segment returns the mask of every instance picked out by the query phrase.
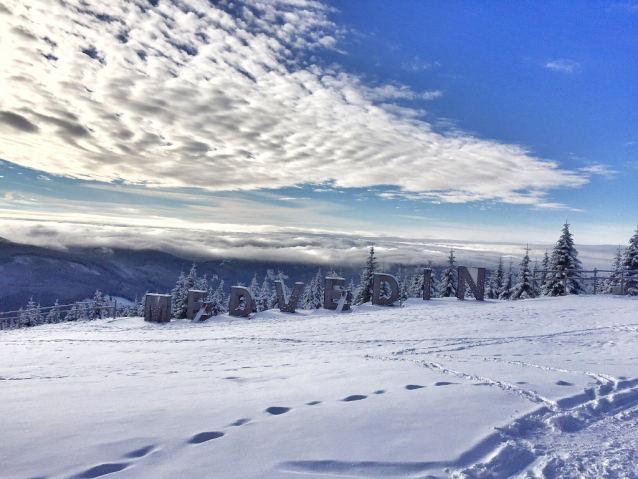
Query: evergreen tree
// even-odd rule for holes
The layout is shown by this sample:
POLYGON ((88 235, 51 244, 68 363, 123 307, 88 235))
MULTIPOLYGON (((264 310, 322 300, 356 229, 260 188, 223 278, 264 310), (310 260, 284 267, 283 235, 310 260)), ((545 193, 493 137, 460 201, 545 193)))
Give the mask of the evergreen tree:
POLYGON ((492 273, 489 280, 486 288, 485 295, 488 299, 499 299, 504 285, 505 275, 503 263, 502 256, 499 258, 499 262, 496 269, 492 273))
POLYGON ((366 261, 365 267, 362 271, 359 284, 355 292, 353 304, 358 305, 372 301, 374 273, 376 272, 377 265, 376 258, 374 255, 374 246, 370 246, 369 255, 366 261))
POLYGON ((20 307, 18 311, 18 320, 16 325, 16 329, 17 328, 27 327, 29 323, 29 318, 26 311, 21 307, 20 307))
POLYGON ((93 320, 96 319, 100 319, 102 316, 102 312, 103 312, 102 308, 104 305, 104 299, 102 293, 97 288, 93 298, 93 303, 89 315, 89 319, 93 320))
POLYGON ((77 315, 79 320, 85 321, 89 320, 89 311, 86 303, 84 302, 80 302, 78 307, 78 311, 77 315))
POLYGON ((182 271, 179 276, 175 286, 171 292, 171 307, 173 316, 177 319, 182 319, 186 318, 188 302, 188 291, 194 288, 197 283, 196 265, 194 263, 186 277, 182 271))
POLYGON ((457 278, 458 274, 455 265, 454 249, 451 249, 448 259, 448 266, 441 274, 441 281, 438 288, 439 297, 452 297, 456 296, 457 288, 457 278))
MULTIPOLYGON (((438 293, 440 282, 435 273, 436 273, 433 262, 430 258, 426 267, 431 270, 430 285, 430 297, 435 298, 439 296, 438 293)), ((423 281, 423 278, 420 280, 423 281)))
POLYGON ((40 305, 35 303, 32 296, 26 306, 23 317, 21 319, 21 327, 31 327, 39 325, 43 323, 43 318, 41 312, 40 305))
POLYGON ((602 289, 602 293, 611 294, 614 286, 620 286, 621 282, 623 267, 623 256, 620 245, 619 245, 612 264, 612 271, 609 276, 603 282, 602 289))
POLYGON ((211 302, 211 312, 214 316, 222 314, 228 311, 228 300, 227 296, 224 291, 224 281, 220 280, 218 287, 214 290, 211 288, 208 295, 207 300, 211 302))
POLYGON ((400 267, 397 273, 397 277, 399 289, 399 300, 402 302, 406 301, 410 297, 409 292, 410 281, 408 276, 404 274, 403 270, 404 269, 400 267))
POLYGON ((259 291, 259 295, 263 298, 263 302, 262 302, 264 309, 271 309, 272 305, 273 292, 272 281, 268 273, 273 271, 269 269, 262 283, 261 287, 259 291))
POLYGON ((565 223, 560 237, 556 244, 550 259, 550 269, 556 271, 547 275, 547 281, 543 287, 543 294, 550 296, 558 296, 566 294, 580 294, 584 292, 584 289, 577 278, 581 276, 582 266, 578 258, 578 254, 573 242, 572 235, 569 231, 569 224, 565 223), (573 277, 567 280, 567 291, 565 291, 564 282, 566 275, 573 277))
POLYGON ((509 268, 508 272, 505 277, 502 289, 498 299, 505 300, 509 300, 511 296, 513 284, 512 261, 510 258, 509 268))
POLYGON ((628 248, 625 250, 623 258, 623 265, 626 270, 628 270, 626 274, 626 290, 628 295, 634 296, 638 295, 638 227, 635 233, 631 239, 630 239, 628 248))
POLYGON ((526 250, 526 254, 521 262, 516 284, 512 290, 511 297, 514 300, 531 298, 534 297, 534 291, 532 283, 532 275, 530 268, 529 248, 527 245, 526 250))
POLYGON ((60 321, 60 309, 58 300, 56 298, 56 300, 53 307, 48 313, 46 319, 46 323, 52 324, 59 323, 60 321))
POLYGON ((309 296, 306 303, 307 309, 319 309, 323 307, 324 285, 324 278, 321 269, 319 269, 310 284, 309 296))
POLYGON ((255 296, 256 299, 255 304, 253 307, 255 312, 259 312, 263 311, 268 308, 263 305, 268 300, 262 298, 260 294, 261 289, 257 277, 257 273, 255 273, 252 279, 251 283, 249 287, 255 296))
POLYGON ((66 312, 64 320, 67 321, 74 321, 78 320, 78 314, 79 314, 77 305, 78 304, 74 303, 69 311, 66 312))
POLYGON ((409 297, 422 298, 424 285, 423 282, 423 269, 420 265, 412 275, 410 280, 409 289, 409 297))

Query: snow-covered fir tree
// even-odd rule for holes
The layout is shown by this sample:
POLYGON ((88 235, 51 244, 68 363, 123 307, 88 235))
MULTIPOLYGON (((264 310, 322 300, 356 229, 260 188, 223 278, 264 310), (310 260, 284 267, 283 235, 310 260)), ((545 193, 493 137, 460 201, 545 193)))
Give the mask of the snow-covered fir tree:
POLYGON ((261 287, 259 291, 259 295, 263 298, 263 305, 265 309, 269 309, 272 307, 273 289, 272 280, 269 276, 268 272, 270 272, 273 270, 269 270, 263 280, 261 287))
POLYGON ((104 310, 103 309, 105 301, 102 293, 97 288, 93 298, 93 302, 91 306, 89 315, 89 319, 93 320, 96 319, 100 319, 104 310))
POLYGON ((458 273, 455 264, 456 258, 454 255, 454 250, 451 248, 448 260, 448 267, 442 271, 440 283, 438 286, 438 297, 452 297, 456 296, 457 288, 457 279, 458 273))
POLYGON ((409 296, 415 298, 421 298, 423 294, 423 269, 420 265, 412 275, 410 279, 409 290, 409 296))
POLYGON ((503 286, 500 294, 498 299, 505 300, 509 300, 511 296, 513 284, 512 259, 510 259, 508 272, 506 274, 503 282, 503 286))
POLYGON ((399 300, 402 302, 406 301, 410 296, 410 279, 409 275, 405 274, 403 268, 400 267, 397 273, 397 277, 399 289, 399 300))
POLYGON ((628 295, 634 296, 638 295, 638 227, 635 233, 630 240, 629 245, 625 251, 623 257, 623 265, 626 270, 626 290, 628 295))
POLYGON ((259 312, 263 311, 268 308, 264 304, 267 300, 267 298, 262 299, 260 292, 261 289, 258 280, 257 273, 255 273, 251 281, 249 288, 253 293, 256 299, 255 303, 256 303, 253 307, 255 312, 259 312))
POLYGON ((71 307, 69 311, 66 312, 64 319, 66 321, 77 321, 79 317, 79 313, 78 308, 76 303, 74 303, 71 307))
POLYGON ((555 271, 546 275, 546 281, 542 289, 543 295, 552 296, 558 296, 566 294, 582 294, 584 289, 581 283, 577 278, 581 276, 582 266, 578 257, 578 253, 573 242, 572 235, 569 231, 569 224, 565 222, 561 235, 555 246, 550 259, 550 269, 555 271), (564 282, 566 275, 568 276, 567 283, 567 291, 565 291, 564 282))
POLYGON ((499 262, 496 269, 491 274, 487 285, 485 291, 485 296, 489 299, 499 299, 502 291, 505 279, 505 272, 502 257, 503 256, 499 257, 499 262))
POLYGON ((179 276, 175 286, 171 292, 171 303, 172 313, 175 318, 180 319, 186 318, 188 298, 188 291, 194 288, 197 282, 197 277, 196 266, 194 263, 186 277, 182 271, 179 276))
POLYGON ((360 282, 355 291, 353 304, 358 305, 366 303, 371 301, 373 292, 373 282, 374 274, 377 269, 377 265, 376 258, 374 254, 374 246, 370 247, 368 258, 360 277, 360 282))
POLYGON ((611 294, 614 286, 620 286, 621 282, 622 275, 623 269, 623 254, 620 245, 619 245, 612 264, 611 271, 612 271, 607 278, 603 281, 602 288, 602 293, 611 294))
POLYGON ((59 323, 61 319, 61 315, 59 303, 57 299, 56 300, 53 306, 49 311, 46 317, 46 323, 53 324, 59 323))
POLYGON ((315 276, 308 285, 305 286, 300 303, 301 303, 301 309, 318 309, 323 307, 324 279, 320 268, 315 276))
POLYGON ((211 302, 211 312, 214 316, 217 315, 222 314, 228 311, 228 299, 225 293, 224 288, 224 281, 220 279, 219 285, 214 290, 211 285, 206 301, 211 302))
POLYGON ((534 289, 532 283, 532 273, 530 269, 529 247, 527 246, 525 251, 526 253, 520 264, 519 272, 516 283, 512 290, 510 298, 514 300, 532 298, 534 297, 534 289))
POLYGON ((86 303, 81 301, 78 305, 77 318, 78 320, 83 321, 88 321, 89 319, 89 313, 90 313, 86 303))
POLYGON ((27 304, 25 309, 24 314, 21 319, 21 327, 31 327, 39 325, 43 323, 43 318, 41 313, 40 304, 36 304, 32 296, 27 304))

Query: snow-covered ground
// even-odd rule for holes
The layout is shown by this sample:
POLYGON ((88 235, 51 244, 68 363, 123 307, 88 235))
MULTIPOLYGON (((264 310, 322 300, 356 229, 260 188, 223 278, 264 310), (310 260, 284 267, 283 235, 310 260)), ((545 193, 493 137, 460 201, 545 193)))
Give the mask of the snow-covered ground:
POLYGON ((342 314, 322 310, 289 314, 272 311, 253 315, 251 320, 222 316, 197 325, 183 320, 164 325, 146 323, 138 317, 44 326, 0 333, 0 478, 46 477, 255 478, 368 477, 468 477, 477 478, 638 477, 638 301, 632 298, 603 296, 571 297, 510 301, 409 300, 403 308, 367 306, 342 314))

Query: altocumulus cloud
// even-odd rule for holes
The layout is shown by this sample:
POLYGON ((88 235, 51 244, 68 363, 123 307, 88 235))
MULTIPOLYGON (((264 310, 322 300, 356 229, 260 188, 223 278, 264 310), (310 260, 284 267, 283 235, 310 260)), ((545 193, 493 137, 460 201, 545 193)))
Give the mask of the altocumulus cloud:
POLYGON ((479 139, 463 133, 442 134, 432 130, 419 111, 392 104, 397 99, 435 99, 441 92, 416 93, 400 86, 366 86, 360 78, 312 60, 315 53, 324 49, 337 49, 342 30, 329 20, 330 8, 320 2, 308 0, 210 2, 203 0, 108 0, 5 0, 0 14, 0 81, 4 87, 0 99, 0 155, 8 160, 53 174, 89 179, 163 186, 193 186, 216 190, 275 188, 309 183, 342 188, 393 185, 393 194, 453 202, 492 200, 531 205, 541 205, 548 189, 580 186, 588 181, 585 174, 560 169, 556 163, 535 157, 520 146, 479 139))

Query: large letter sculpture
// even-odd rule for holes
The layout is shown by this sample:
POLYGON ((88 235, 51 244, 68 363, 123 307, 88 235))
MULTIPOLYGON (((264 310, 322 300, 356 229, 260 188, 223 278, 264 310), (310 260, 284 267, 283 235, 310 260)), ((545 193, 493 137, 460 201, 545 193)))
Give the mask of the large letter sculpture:
POLYGON ((148 293, 145 297, 144 320, 147 321, 163 323, 170 321, 171 315, 171 295, 159 294, 152 294, 148 293))
POLYGON ((344 289, 345 279, 340 277, 332 277, 330 276, 325 278, 324 289, 324 298, 323 305, 324 309, 343 311, 350 309, 351 292, 344 289))
POLYGON ((274 281, 277 294, 279 308, 281 312, 287 312, 294 313, 298 302, 301 296, 302 290, 304 283, 300 282, 295 283, 290 298, 287 297, 286 291, 284 286, 283 281, 279 280, 274 281))
POLYGON ((397 278, 393 275, 382 273, 374 273, 372 304, 375 305, 391 305, 399 298, 399 290, 397 278), (384 282, 390 284, 391 292, 389 297, 382 296, 381 291, 381 283, 384 282))
POLYGON ((229 301, 229 314, 234 316, 247 317, 252 312, 255 301, 254 296, 250 288, 239 286, 232 286, 229 301), (240 303, 243 297, 243 305, 240 303))
POLYGON ((194 290, 192 289, 188 291, 187 306, 187 311, 186 318, 191 320, 195 318, 202 306, 202 302, 206 296, 207 292, 203 290, 194 290))
POLYGON ((476 300, 480 301, 484 301, 485 272, 485 268, 471 268, 469 269, 463 266, 458 266, 458 273, 457 299, 463 300, 465 295, 465 285, 468 284, 476 300))
POLYGON ((432 270, 428 268, 427 268, 425 269, 424 269, 423 292, 423 300, 430 300, 431 296, 431 280, 432 270))

